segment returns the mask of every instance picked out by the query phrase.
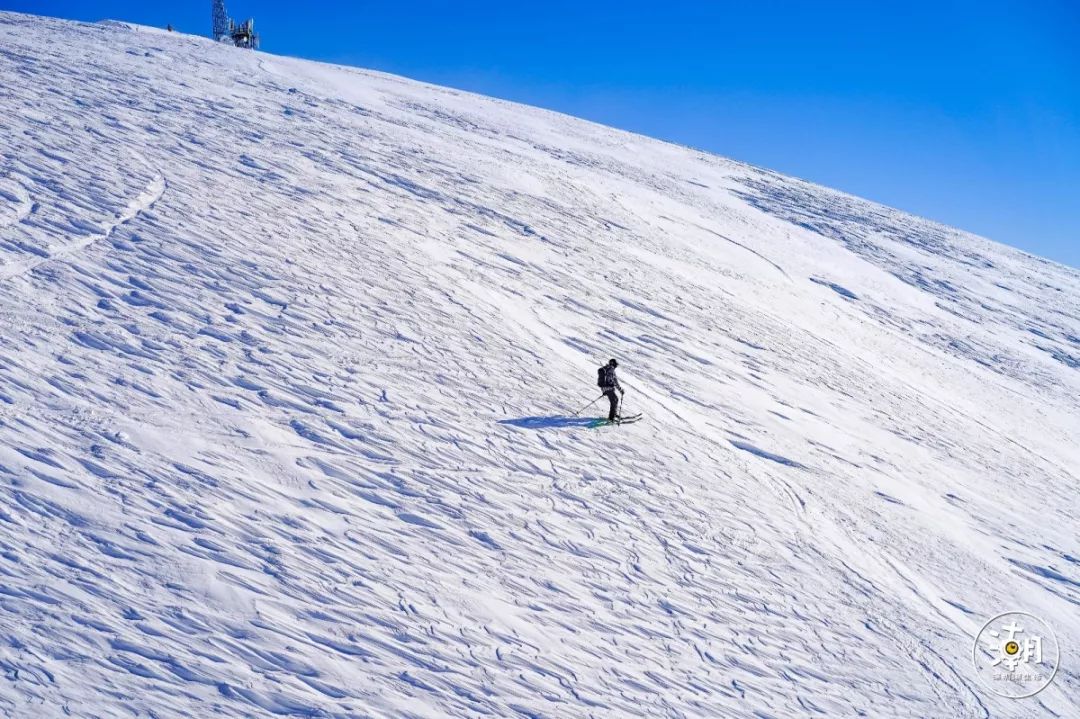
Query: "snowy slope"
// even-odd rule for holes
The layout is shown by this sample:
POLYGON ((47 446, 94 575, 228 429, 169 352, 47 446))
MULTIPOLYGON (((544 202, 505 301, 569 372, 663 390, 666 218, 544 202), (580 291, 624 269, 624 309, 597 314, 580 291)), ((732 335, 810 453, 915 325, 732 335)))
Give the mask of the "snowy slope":
POLYGON ((16 717, 1080 717, 1080 551, 1076 468, 1080 459, 1080 272, 847 195, 724 159, 548 112, 384 75, 226 48, 193 37, 0 13, 0 660, 0 715, 16 717), (975 680, 970 642, 986 618, 1014 608, 1050 621, 1065 652, 1059 677, 1042 695, 1018 702, 994 697, 975 680), (645 411, 645 422, 591 430, 569 414, 595 396, 595 366, 618 356, 630 411, 645 411))

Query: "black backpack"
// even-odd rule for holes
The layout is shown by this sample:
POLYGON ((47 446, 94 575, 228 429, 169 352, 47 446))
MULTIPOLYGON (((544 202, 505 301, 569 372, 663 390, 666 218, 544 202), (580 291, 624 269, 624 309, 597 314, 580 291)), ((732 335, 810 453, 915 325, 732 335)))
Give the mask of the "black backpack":
POLYGON ((598 370, 598 377, 597 386, 602 388, 611 385, 608 375, 609 375, 607 366, 601 366, 598 370))

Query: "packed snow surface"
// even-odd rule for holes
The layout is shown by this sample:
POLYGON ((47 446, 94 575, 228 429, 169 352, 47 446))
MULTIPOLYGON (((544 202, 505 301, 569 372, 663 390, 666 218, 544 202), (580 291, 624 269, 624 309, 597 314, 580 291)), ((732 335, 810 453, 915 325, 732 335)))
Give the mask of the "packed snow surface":
POLYGON ((255 53, 117 23, 81 24, 2 13, 0 25, 0 715, 15 717, 987 717, 1080 717, 1080 499, 1080 272, 977 237, 766 170, 540 110, 370 72, 255 53), (999 699, 976 681, 971 642, 987 618, 1016 608, 1046 619, 1065 651, 1057 679, 1034 699, 999 699), (588 428, 603 403, 571 416, 597 394, 595 369, 617 356, 633 426, 588 428))

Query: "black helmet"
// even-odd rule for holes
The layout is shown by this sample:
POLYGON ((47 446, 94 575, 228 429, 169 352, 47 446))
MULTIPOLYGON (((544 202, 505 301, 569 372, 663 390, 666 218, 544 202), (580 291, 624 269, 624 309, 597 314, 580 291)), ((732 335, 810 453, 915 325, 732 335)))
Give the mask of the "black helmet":
POLYGON ((610 358, 608 365, 611 367, 616 368, 618 367, 618 363, 616 359, 612 358, 611 360, 610 358))

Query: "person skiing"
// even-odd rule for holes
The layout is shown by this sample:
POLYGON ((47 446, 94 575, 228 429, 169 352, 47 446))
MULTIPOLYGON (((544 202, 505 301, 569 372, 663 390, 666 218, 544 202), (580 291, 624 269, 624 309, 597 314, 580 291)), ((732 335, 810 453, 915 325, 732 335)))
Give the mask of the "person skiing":
POLYGON ((598 385, 602 390, 603 394, 609 401, 610 405, 608 422, 616 422, 619 418, 618 412, 621 396, 625 394, 616 376, 617 360, 612 357, 607 364, 598 369, 598 385))

